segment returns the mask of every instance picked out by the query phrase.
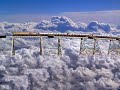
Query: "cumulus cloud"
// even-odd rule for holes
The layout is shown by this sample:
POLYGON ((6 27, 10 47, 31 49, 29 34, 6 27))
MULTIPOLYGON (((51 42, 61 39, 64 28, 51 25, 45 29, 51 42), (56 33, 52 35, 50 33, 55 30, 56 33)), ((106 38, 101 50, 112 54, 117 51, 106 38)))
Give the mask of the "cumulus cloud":
POLYGON ((0 25, 0 31, 1 33, 5 33, 7 35, 12 35, 12 32, 16 32, 17 31, 22 32, 20 31, 25 32, 29 31, 32 32, 46 32, 55 31, 64 32, 70 30, 75 31, 90 32, 94 32, 101 33, 105 32, 106 33, 110 33, 111 31, 112 35, 114 32, 114 35, 116 31, 117 33, 119 29, 119 25, 117 28, 115 25, 113 25, 106 23, 102 23, 95 21, 93 21, 88 24, 81 22, 81 21, 77 23, 71 20, 71 19, 64 16, 53 16, 49 21, 45 20, 42 21, 38 23, 33 22, 23 23, 15 23, 1 22, 0 25), (101 32, 102 31, 104 32, 101 32))
POLYGON ((48 30, 46 29, 51 30, 56 30, 64 32, 64 31, 69 30, 77 30, 78 29, 78 25, 70 19, 64 16, 60 17, 61 16, 57 17, 59 16, 55 16, 51 18, 51 21, 47 21, 45 20, 40 23, 35 27, 38 29, 43 29, 48 30))

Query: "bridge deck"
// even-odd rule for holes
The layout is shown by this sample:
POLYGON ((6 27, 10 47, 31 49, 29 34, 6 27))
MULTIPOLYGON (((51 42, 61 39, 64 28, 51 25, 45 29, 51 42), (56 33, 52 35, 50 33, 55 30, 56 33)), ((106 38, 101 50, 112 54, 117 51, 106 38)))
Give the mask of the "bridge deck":
MULTIPOLYGON (((96 47, 99 47, 98 42, 98 40, 104 39, 109 40, 109 43, 108 56, 111 51, 112 53, 112 43, 113 41, 117 41, 119 47, 120 49, 120 37, 110 36, 92 35, 94 34, 77 34, 63 33, 42 33, 28 32, 14 32, 12 36, 13 36, 12 39, 12 55, 15 55, 15 50, 14 46, 15 48, 14 42, 14 38, 25 37, 39 37, 40 39, 39 44, 40 42, 40 55, 44 54, 43 53, 43 47, 42 42, 43 44, 42 36, 43 38, 45 37, 52 38, 57 37, 58 41, 57 40, 58 45, 57 50, 58 48, 58 55, 61 55, 62 53, 62 47, 61 38, 65 37, 76 38, 80 38, 80 54, 86 50, 83 49, 85 45, 84 44, 83 42, 85 42, 84 39, 84 38, 88 39, 92 39, 94 40, 92 49, 93 51, 93 56, 99 48, 96 47)), ((6 38, 6 35, 0 35, 0 38, 6 38)))
POLYGON ((56 36, 61 37, 77 37, 84 38, 95 39, 99 38, 100 39, 113 39, 120 40, 120 37, 108 36, 104 36, 89 34, 75 34, 61 33, 39 33, 25 32, 17 32, 13 33, 13 36, 20 37, 24 36, 22 37, 27 36, 25 37, 30 36, 45 36, 52 37, 56 36))

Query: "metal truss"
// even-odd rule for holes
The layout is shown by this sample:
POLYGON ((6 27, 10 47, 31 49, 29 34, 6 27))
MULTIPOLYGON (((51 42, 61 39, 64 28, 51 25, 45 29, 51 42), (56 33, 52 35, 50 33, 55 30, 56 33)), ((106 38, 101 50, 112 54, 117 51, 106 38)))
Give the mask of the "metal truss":
MULTIPOLYGON (((55 38, 59 39, 57 41, 58 44, 57 49, 57 55, 62 55, 62 45, 61 41, 62 42, 61 38, 79 38, 80 40, 80 49, 79 54, 88 54, 89 50, 89 49, 87 46, 86 48, 85 41, 86 43, 85 39, 89 40, 87 39, 89 39, 93 40, 92 44, 92 48, 90 48, 90 52, 91 50, 92 52, 93 53, 89 52, 94 55, 97 54, 101 54, 101 52, 98 42, 100 40, 109 40, 109 44, 108 55, 112 53, 112 52, 116 52, 120 54, 120 37, 106 36, 97 35, 89 34, 77 34, 61 33, 42 33, 26 32, 14 32, 12 36, 12 55, 15 55, 15 44, 14 40, 15 38, 28 37, 36 37, 40 38, 40 55, 43 55, 44 50, 43 45, 43 38, 46 37, 51 38, 55 38), (112 41, 117 42, 117 46, 112 43, 114 42, 112 41)), ((0 38, 6 38, 6 36, 2 35, 4 36, 0 36, 0 38)))
MULTIPOLYGON (((101 54, 101 51, 98 43, 98 39, 92 39, 94 40, 93 45, 91 49, 92 49, 92 53, 93 55, 97 53, 97 54, 101 54)), ((85 42, 84 38, 81 38, 80 45, 80 53, 78 54, 87 54, 88 52, 87 53, 88 50, 86 49, 90 49, 86 47, 84 42, 85 42)), ((91 52, 90 51, 90 53, 91 53, 91 52)))
POLYGON ((14 42, 14 38, 25 37, 39 37, 40 39, 40 55, 43 55, 43 39, 41 39, 45 37, 52 38, 56 37, 58 40, 58 51, 57 55, 62 55, 62 48, 61 39, 62 37, 71 38, 75 38, 73 37, 78 38, 80 38, 80 50, 79 54, 87 54, 88 48, 86 47, 84 41, 85 43, 85 39, 90 39, 94 40, 92 48, 92 53, 93 55, 97 54, 101 54, 101 51, 99 46, 98 41, 103 39, 110 40, 108 52, 108 55, 113 51, 111 46, 111 42, 112 40, 119 41, 119 47, 120 45, 120 37, 105 36, 86 34, 76 34, 60 33, 41 33, 25 32, 15 32, 14 34, 13 32, 12 45, 12 55, 15 55, 14 42))

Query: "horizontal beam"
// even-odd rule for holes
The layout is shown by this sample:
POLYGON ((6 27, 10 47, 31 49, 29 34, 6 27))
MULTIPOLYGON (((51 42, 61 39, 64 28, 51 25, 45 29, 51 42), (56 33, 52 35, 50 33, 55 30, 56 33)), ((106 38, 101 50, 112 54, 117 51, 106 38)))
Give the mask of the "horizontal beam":
POLYGON ((120 37, 107 36, 103 36, 90 34, 76 34, 62 33, 41 33, 27 32, 15 32, 14 31, 13 36, 19 37, 20 35, 20 37, 24 36, 22 37, 27 36, 45 36, 52 37, 56 36, 61 37, 59 36, 64 37, 74 37, 87 38, 92 39, 96 38, 97 40, 97 38, 104 39, 111 39, 120 40, 120 37))

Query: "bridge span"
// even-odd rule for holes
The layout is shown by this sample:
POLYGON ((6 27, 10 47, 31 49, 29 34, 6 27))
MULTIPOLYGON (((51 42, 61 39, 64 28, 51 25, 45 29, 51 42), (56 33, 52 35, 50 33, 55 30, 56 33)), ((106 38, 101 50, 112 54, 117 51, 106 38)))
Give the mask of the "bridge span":
POLYGON ((62 55, 62 45, 61 40, 62 42, 61 38, 78 38, 80 39, 80 43, 79 54, 81 54, 87 49, 85 48, 84 47, 84 39, 90 39, 94 40, 92 51, 92 53, 93 55, 99 51, 99 55, 101 53, 98 43, 99 40, 108 40, 109 42, 109 47, 107 55, 108 53, 108 55, 113 51, 112 46, 112 42, 114 41, 118 42, 118 47, 115 49, 120 50, 120 37, 110 36, 95 35, 91 34, 77 34, 61 33, 43 33, 27 32, 14 32, 12 38, 12 55, 15 55, 14 40, 15 38, 30 37, 39 37, 40 39, 40 43, 39 41, 40 45, 40 55, 43 55, 43 44, 42 46, 43 39, 41 39, 45 37, 52 38, 57 38, 58 40, 58 45, 57 49, 58 49, 57 53, 58 55, 62 55))

